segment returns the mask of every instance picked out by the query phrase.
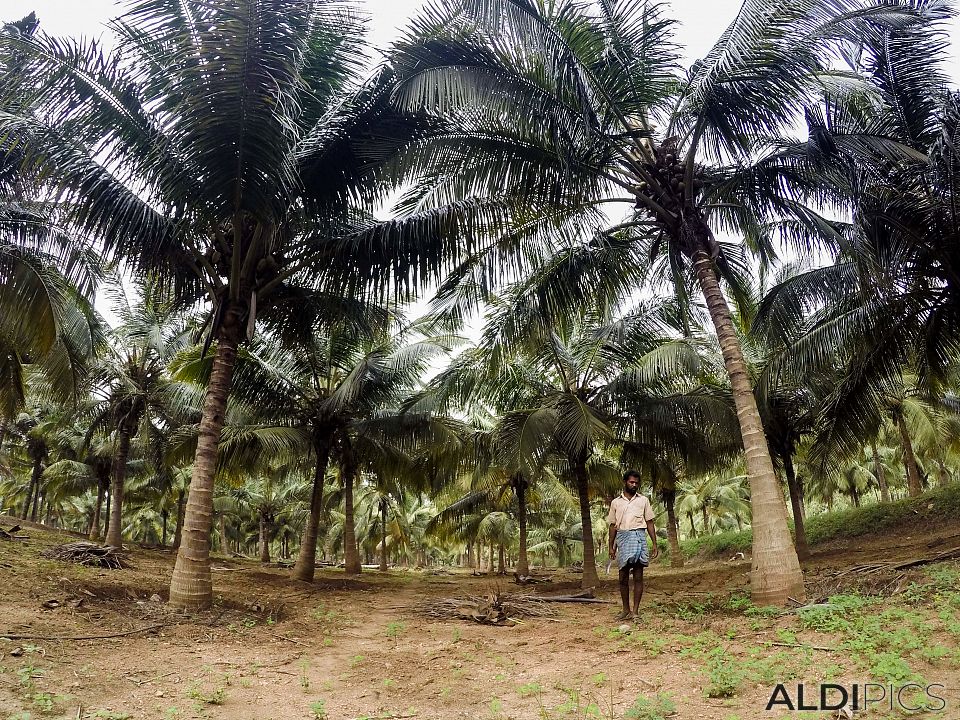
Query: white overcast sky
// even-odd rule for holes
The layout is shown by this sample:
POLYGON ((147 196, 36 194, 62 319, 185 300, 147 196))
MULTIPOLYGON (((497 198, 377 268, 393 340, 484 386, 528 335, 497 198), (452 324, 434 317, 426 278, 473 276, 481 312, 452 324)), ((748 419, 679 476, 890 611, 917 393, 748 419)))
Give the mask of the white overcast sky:
MULTIPOLYGON (((102 34, 107 20, 121 13, 121 4, 111 0, 0 0, 0 22, 18 19, 32 11, 36 12, 46 32, 56 35, 75 35, 98 36, 102 34)), ((674 0, 668 4, 672 9, 672 16, 682 24, 677 34, 690 59, 701 57, 716 39, 722 29, 733 18, 741 0, 674 0)), ((358 0, 370 15, 370 40, 374 47, 385 48, 407 21, 423 4, 423 0, 358 0)), ((960 86, 960 20, 954 19, 951 29, 952 51, 951 73, 954 85, 960 86)))

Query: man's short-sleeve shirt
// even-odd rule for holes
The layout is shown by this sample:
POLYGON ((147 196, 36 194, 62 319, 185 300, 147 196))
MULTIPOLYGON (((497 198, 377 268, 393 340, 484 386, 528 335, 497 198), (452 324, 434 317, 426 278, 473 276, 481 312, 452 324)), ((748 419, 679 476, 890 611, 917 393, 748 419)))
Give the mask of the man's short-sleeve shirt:
POLYGON ((616 526, 618 530, 632 530, 645 528, 647 521, 654 519, 655 515, 648 498, 639 493, 630 498, 622 494, 612 500, 607 520, 608 524, 616 526))

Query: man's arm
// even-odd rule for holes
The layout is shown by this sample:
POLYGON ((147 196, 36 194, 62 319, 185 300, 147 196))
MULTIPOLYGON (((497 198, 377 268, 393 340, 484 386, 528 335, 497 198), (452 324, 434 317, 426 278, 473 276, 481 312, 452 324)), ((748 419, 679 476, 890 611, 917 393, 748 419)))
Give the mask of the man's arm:
POLYGON ((611 559, 614 555, 615 542, 616 532, 616 525, 610 523, 609 528, 608 552, 611 559))
POLYGON ((647 532, 650 539, 650 558, 655 559, 659 555, 658 543, 654 521, 653 519, 646 521, 647 532))

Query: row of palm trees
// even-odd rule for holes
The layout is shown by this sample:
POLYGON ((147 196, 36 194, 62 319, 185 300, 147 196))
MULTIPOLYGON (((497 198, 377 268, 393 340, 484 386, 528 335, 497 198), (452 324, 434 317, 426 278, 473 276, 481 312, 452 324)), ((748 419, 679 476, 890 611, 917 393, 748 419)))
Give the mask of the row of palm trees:
MULTIPOLYGON (((0 39, 0 181, 3 190, 2 327, 5 417, 25 401, 24 378, 35 369, 62 392, 91 377, 116 436, 110 498, 122 503, 126 443, 146 421, 162 445, 178 433, 165 393, 149 363, 168 360, 153 343, 146 361, 125 338, 116 363, 131 381, 116 386, 85 371, 82 360, 100 343, 88 299, 104 262, 117 264, 174 313, 201 312, 176 373, 206 388, 193 420, 196 443, 170 602, 197 609, 212 602, 210 563, 215 476, 258 442, 275 452, 307 433, 314 481, 298 577, 312 575, 311 537, 329 465, 348 481, 360 472, 415 477, 430 492, 441 476, 462 472, 464 452, 448 454, 451 416, 475 430, 475 474, 508 477, 523 528, 525 495, 538 474, 552 473, 576 489, 583 537, 592 537, 590 501, 616 461, 644 463, 659 488, 742 455, 752 513, 754 600, 766 604, 803 596, 803 580, 778 479, 781 469, 790 487, 795 519, 802 519, 803 489, 793 463, 804 437, 815 437, 808 454, 818 475, 834 473, 891 419, 898 429, 912 494, 922 481, 902 407, 909 388, 939 416, 949 414, 956 344, 954 315, 958 104, 942 76, 944 5, 930 2, 876 3, 859 0, 747 1, 706 57, 681 73, 671 22, 657 5, 631 0, 541 4, 527 0, 461 0, 431 5, 413 21, 374 74, 363 80, 361 20, 340 3, 131 1, 113 26, 117 47, 43 35, 33 17, 6 25, 0 39), (355 380, 389 384, 349 411, 332 386, 339 335, 382 339, 394 306, 431 291, 434 297, 422 344, 383 347, 355 380), (430 353, 483 307, 488 313, 485 335, 415 396, 401 399, 424 374, 430 353), (750 276, 770 277, 782 248, 831 258, 821 269, 783 267, 777 285, 763 293, 750 276), (252 408, 285 429, 258 440, 256 423, 229 421, 252 408), (382 221, 375 211, 392 200, 396 217, 382 221), (314 387, 290 393, 289 385, 305 377, 314 387)), ((596 579, 592 542, 583 543, 585 584, 596 579)))

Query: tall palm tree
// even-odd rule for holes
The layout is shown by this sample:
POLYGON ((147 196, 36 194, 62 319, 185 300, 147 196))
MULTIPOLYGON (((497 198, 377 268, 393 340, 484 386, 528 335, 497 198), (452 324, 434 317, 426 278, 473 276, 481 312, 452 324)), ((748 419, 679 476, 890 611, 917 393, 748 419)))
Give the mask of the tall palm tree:
POLYGON ((205 402, 181 546, 171 582, 170 603, 183 608, 209 607, 213 597, 209 565, 211 502, 218 447, 237 349, 259 321, 280 330, 292 310, 321 321, 345 312, 341 299, 370 291, 383 294, 397 282, 400 295, 431 279, 455 246, 442 238, 424 242, 426 226, 402 234, 375 221, 368 208, 386 197, 390 182, 377 168, 408 140, 418 125, 392 111, 387 103, 388 71, 362 84, 357 79, 364 66, 362 22, 348 3, 286 0, 264 4, 254 0, 212 4, 201 0, 128 0, 125 15, 112 23, 117 45, 105 57, 98 43, 7 33, 0 36, 0 52, 16 52, 22 58, 6 95, 14 99, 0 113, 0 137, 10 137, 42 190, 65 203, 68 227, 97 239, 107 256, 124 260, 131 271, 150 273, 164 290, 185 305, 203 301, 212 310, 207 322, 207 342, 216 344, 216 355, 205 402))
POLYGON ((592 243, 601 260, 568 288, 557 288, 553 299, 573 306, 585 287, 621 296, 633 289, 645 252, 658 260, 657 273, 684 288, 690 272, 704 297, 720 343, 740 422, 754 508, 753 597, 760 603, 780 603, 803 595, 803 580, 741 349, 720 280, 737 289, 737 252, 713 237, 719 229, 740 233, 766 255, 774 251, 760 229, 770 217, 791 211, 795 203, 772 173, 754 172, 758 148, 789 129, 800 105, 828 72, 829 49, 867 23, 887 24, 897 12, 887 6, 871 10, 844 0, 747 0, 707 56, 678 77, 670 24, 657 5, 629 1, 539 3, 528 0, 466 0, 427 9, 393 53, 401 80, 394 94, 400 107, 435 113, 445 121, 442 129, 414 146, 410 163, 420 182, 407 201, 408 208, 457 207, 470 218, 471 228, 490 231, 491 239, 467 257, 447 295, 455 302, 475 302, 503 273, 540 263, 545 247, 583 245, 582 228, 605 228, 592 243), (603 209, 635 205, 636 210, 611 228, 603 209))

